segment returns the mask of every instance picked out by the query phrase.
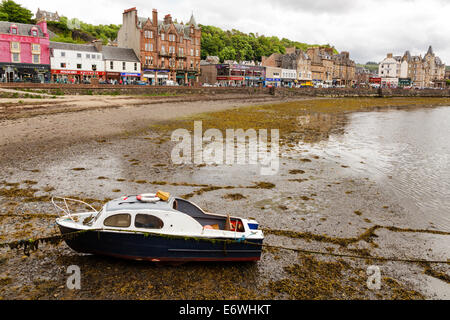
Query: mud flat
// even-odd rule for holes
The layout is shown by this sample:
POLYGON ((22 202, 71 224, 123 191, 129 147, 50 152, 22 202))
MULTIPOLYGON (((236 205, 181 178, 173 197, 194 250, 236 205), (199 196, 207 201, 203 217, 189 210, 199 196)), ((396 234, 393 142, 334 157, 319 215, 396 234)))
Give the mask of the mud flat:
MULTIPOLYGON (((205 264, 165 265, 133 262, 76 254, 63 243, 48 243, 25 255, 22 250, 0 249, 0 296, 4 299, 438 299, 449 298, 449 265, 418 262, 378 261, 370 257, 391 257, 401 259, 449 261, 449 215, 437 213, 448 204, 442 201, 431 204, 416 194, 412 199, 401 193, 409 179, 411 189, 421 188, 420 179, 410 179, 415 167, 406 173, 385 159, 398 149, 367 153, 371 146, 390 145, 382 140, 393 136, 369 129, 386 122, 392 125, 413 117, 421 119, 444 119, 448 109, 450 99, 373 98, 369 99, 331 99, 288 101, 241 102, 231 101, 131 106, 42 115, 2 121, 0 151, 0 243, 58 234, 54 223, 55 211, 49 203, 51 195, 81 198, 98 207, 107 200, 124 195, 162 190, 188 198, 209 211, 256 218, 265 230, 268 245, 334 254, 359 256, 363 259, 308 254, 276 248, 266 248, 261 261, 253 264, 205 264), (257 166, 186 165, 180 166, 171 163, 170 158, 174 143, 170 141, 171 131, 180 128, 191 130, 196 119, 203 121, 203 129, 280 129, 282 155, 278 175, 261 177, 257 166), (66 288, 67 267, 78 264, 82 273, 81 290, 71 291, 66 288), (378 265, 383 280, 380 291, 367 288, 367 268, 378 265), (348 152, 349 144, 354 147, 354 153, 348 152), (369 137, 382 137, 381 142, 369 137), (403 115, 396 119, 397 111, 403 115)), ((448 174, 448 163, 439 157, 436 166, 444 169, 440 174, 448 174)), ((424 193, 439 195, 447 186, 441 185, 424 193)), ((420 162, 426 169, 429 158, 420 162)), ((425 175, 435 168, 431 166, 425 175)))

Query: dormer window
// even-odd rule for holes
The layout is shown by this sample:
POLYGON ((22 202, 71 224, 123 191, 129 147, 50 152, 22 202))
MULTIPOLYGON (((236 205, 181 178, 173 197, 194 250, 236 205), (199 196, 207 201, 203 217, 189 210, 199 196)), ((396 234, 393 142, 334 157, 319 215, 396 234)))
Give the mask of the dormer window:
POLYGON ((11 34, 16 35, 18 34, 18 27, 16 25, 12 25, 10 30, 11 34))
POLYGON ((38 31, 36 27, 33 27, 31 30, 31 35, 35 37, 39 36, 38 35, 38 31))

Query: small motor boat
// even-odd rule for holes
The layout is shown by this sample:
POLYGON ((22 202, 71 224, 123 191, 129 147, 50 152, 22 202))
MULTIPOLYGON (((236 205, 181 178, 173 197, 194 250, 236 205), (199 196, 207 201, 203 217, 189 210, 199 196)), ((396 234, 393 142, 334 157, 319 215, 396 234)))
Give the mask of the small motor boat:
POLYGON ((170 194, 158 192, 158 194, 147 194, 124 197, 108 202, 99 212, 90 205, 79 200, 63 198, 52 198, 52 204, 64 213, 56 222, 68 246, 77 252, 82 253, 108 256, 139 261, 170 262, 213 261, 260 261, 264 236, 257 221, 223 215, 207 213, 191 202, 180 198, 171 197, 170 194), (89 207, 89 212, 72 214, 69 208, 68 202, 77 202, 89 207))

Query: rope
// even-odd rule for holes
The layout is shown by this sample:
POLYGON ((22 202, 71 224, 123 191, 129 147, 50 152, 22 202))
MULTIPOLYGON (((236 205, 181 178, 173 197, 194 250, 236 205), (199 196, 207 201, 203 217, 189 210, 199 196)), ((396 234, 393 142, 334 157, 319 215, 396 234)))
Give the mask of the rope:
MULTIPOLYGON (((262 247, 279 249, 292 251, 300 253, 346 258, 350 258, 368 260, 373 260, 389 262, 423 263, 436 264, 450 264, 450 259, 446 261, 429 260, 406 258, 385 257, 371 256, 365 256, 346 254, 339 254, 335 253, 293 248, 263 244, 259 244, 241 239, 232 240, 210 239, 190 237, 178 237, 185 239, 191 239, 203 241, 223 242, 226 246, 227 243, 240 243, 262 247)), ((23 247, 25 255, 29 256, 30 250, 38 250, 39 246, 39 243, 59 243, 63 240, 76 237, 78 235, 87 231, 78 231, 78 232, 36 239, 20 240, 7 243, 0 243, 0 248, 6 248, 15 249, 23 247)), ((149 233, 138 231, 132 233, 138 234, 149 235, 149 233)), ((119 230, 109 230, 109 231, 130 233, 129 231, 119 230)), ((98 229, 93 230, 88 230, 91 232, 100 232, 105 230, 98 229)), ((159 234, 150 234, 156 236, 159 234)), ((169 236, 175 238, 177 236, 169 236)), ((164 237, 164 235, 159 235, 160 236, 164 237)))
MULTIPOLYGON (((377 257, 379 256, 362 256, 346 254, 340 254, 328 252, 324 252, 311 250, 291 248, 287 247, 280 246, 262 245, 264 247, 279 249, 292 251, 300 253, 319 255, 331 256, 345 258, 351 258, 369 260, 375 260, 389 262, 396 262, 419 263, 442 264, 450 264, 450 259, 446 261, 413 259, 405 258, 377 257)), ((250 244, 252 243, 247 243, 250 244)))

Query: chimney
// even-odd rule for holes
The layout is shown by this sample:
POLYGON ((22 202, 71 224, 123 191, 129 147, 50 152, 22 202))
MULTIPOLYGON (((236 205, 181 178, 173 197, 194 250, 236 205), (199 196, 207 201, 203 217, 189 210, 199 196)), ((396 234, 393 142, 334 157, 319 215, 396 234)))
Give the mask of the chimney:
POLYGON ((170 14, 169 14, 165 16, 164 19, 164 24, 171 24, 172 22, 172 18, 170 14))
POLYGON ((393 54, 392 53, 388 53, 387 56, 387 58, 393 58, 393 54))
POLYGON ((47 23, 45 19, 46 18, 44 18, 40 19, 37 23, 37 24, 40 28, 44 34, 44 37, 48 37, 48 32, 47 23))
POLYGON ((103 45, 102 40, 98 40, 99 39, 92 41, 92 42, 94 46, 98 52, 102 52, 102 49, 103 45))
POLYGON ((153 25, 157 27, 158 25, 158 13, 156 9, 153 9, 152 14, 152 19, 153 25))

